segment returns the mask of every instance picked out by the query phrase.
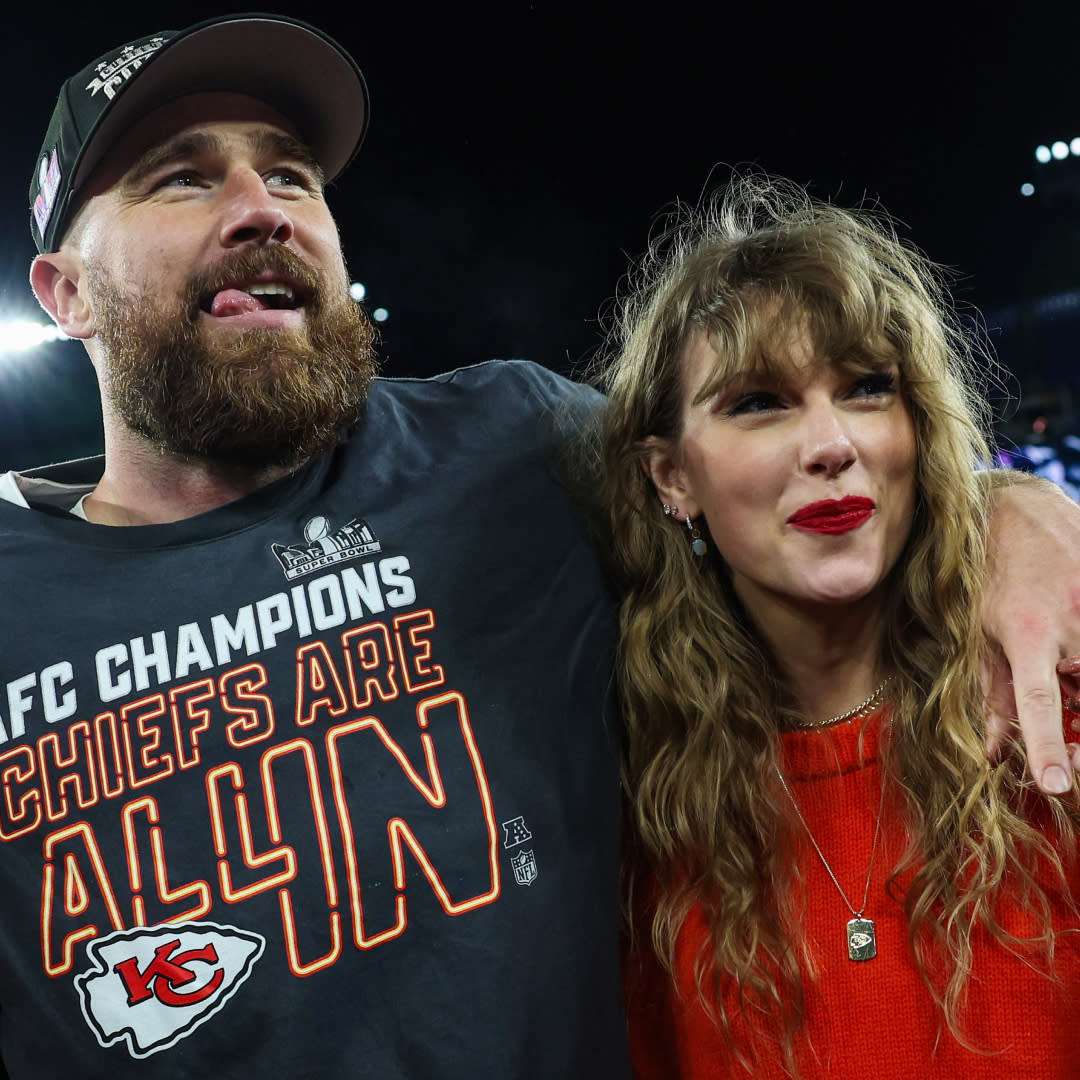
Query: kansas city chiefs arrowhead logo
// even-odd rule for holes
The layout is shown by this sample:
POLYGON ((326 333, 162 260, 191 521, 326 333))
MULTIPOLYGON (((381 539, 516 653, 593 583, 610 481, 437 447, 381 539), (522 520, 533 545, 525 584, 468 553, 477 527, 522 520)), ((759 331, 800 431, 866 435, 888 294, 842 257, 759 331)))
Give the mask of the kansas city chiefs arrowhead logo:
POLYGON ((192 922, 120 930, 95 940, 86 947, 92 966, 73 980, 80 996, 83 1014, 103 1047, 125 1040, 131 1057, 144 1058, 172 1046, 187 1036, 221 1010, 249 976, 265 947, 264 937, 250 932, 207 922, 192 922))

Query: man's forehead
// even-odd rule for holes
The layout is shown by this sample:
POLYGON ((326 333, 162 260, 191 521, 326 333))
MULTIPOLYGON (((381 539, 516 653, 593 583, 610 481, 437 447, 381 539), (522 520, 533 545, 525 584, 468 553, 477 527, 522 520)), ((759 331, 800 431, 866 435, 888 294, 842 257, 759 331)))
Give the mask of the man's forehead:
POLYGON ((225 93, 200 93, 179 99, 153 111, 137 122, 103 158, 88 186, 95 195, 117 183, 147 158, 155 156, 156 151, 185 142, 198 142, 200 136, 218 136, 222 125, 245 125, 247 131, 278 135, 277 145, 291 147, 299 157, 311 157, 299 133, 289 120, 268 104, 244 95, 225 93))

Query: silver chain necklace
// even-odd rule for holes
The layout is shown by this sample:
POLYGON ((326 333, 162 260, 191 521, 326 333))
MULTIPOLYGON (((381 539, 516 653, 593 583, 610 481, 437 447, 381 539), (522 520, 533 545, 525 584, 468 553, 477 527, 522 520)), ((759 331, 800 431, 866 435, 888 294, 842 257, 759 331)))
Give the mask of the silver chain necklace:
POLYGON ((814 836, 799 806, 780 769, 776 767, 777 775, 801 822, 818 856, 852 916, 846 925, 847 942, 849 959, 853 961, 865 961, 873 959, 877 954, 875 926, 873 920, 864 917, 864 911, 867 903, 871 878, 879 839, 884 799, 884 782, 882 786, 872 849, 861 903, 857 911, 850 902, 814 836))

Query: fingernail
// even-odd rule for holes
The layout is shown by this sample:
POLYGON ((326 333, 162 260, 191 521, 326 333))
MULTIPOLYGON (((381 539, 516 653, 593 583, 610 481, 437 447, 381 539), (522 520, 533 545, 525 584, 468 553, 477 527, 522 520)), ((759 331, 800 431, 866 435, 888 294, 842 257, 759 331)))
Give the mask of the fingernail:
POLYGON ((1046 768, 1042 775, 1042 787, 1051 794, 1062 794, 1069 790, 1071 786, 1070 781, 1064 769, 1056 764, 1046 768))

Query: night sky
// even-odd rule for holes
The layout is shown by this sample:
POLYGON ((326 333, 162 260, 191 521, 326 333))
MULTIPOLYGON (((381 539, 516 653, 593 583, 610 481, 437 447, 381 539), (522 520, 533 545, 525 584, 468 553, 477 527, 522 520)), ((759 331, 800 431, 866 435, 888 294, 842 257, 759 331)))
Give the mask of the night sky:
MULTIPOLYGON (((676 198, 693 203, 734 165, 751 164, 808 184, 815 193, 849 205, 868 195, 888 209, 931 257, 956 269, 961 302, 987 310, 1080 286, 1080 219, 1072 205, 1019 196, 1024 180, 1043 188, 1034 145, 1080 135, 1080 16, 1075 5, 1019 4, 1000 16, 1001 6, 928 6, 756 5, 653 3, 631 16, 630 6, 507 2, 500 5, 379 3, 265 8, 311 20, 351 49, 366 73, 373 102, 372 125, 359 159, 330 192, 353 277, 366 283, 369 308, 384 306, 391 316, 382 326, 385 375, 422 375, 494 357, 530 358, 565 372, 580 370, 600 344, 603 315, 630 258, 641 252, 656 216, 676 198)), ((175 7, 48 8, 16 17, 3 70, 9 158, 2 182, 6 265, 0 267, 0 315, 27 317, 37 312, 25 280, 32 251, 25 191, 60 82, 92 58, 137 36, 194 22, 237 7, 194 3, 175 7)), ((99 441, 94 380, 81 346, 67 341, 0 361, 0 467, 18 467, 94 451, 99 441)))

